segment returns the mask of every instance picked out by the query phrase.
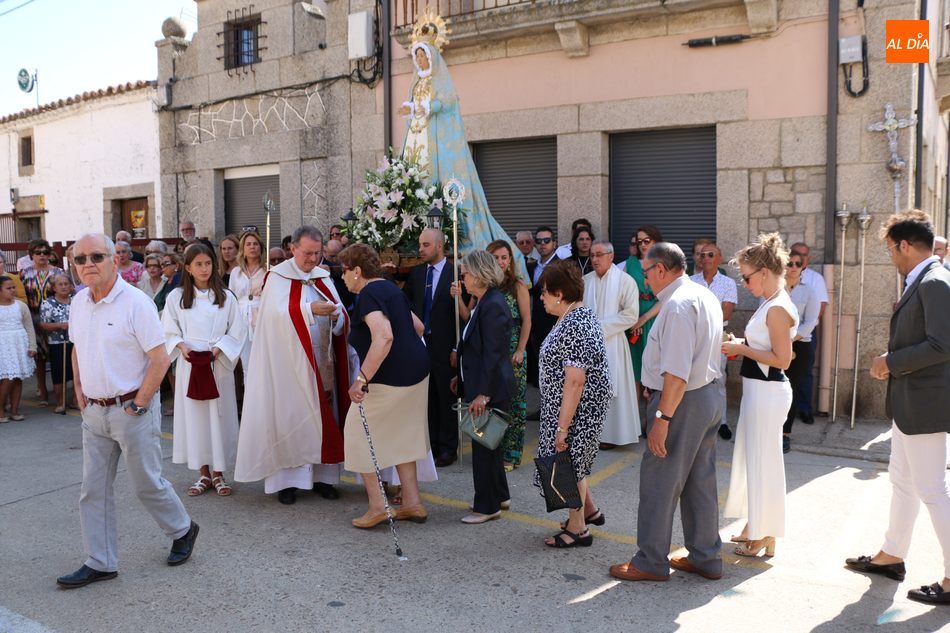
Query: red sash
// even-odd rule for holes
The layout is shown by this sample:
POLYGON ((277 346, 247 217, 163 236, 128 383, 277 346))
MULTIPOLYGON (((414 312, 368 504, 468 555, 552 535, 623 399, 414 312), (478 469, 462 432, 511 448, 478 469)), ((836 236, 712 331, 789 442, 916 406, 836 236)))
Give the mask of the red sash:
MULTIPOLYGON (((336 422, 332 409, 325 395, 325 390, 313 354, 312 343, 309 330, 301 312, 301 302, 303 281, 296 279, 290 279, 291 284, 288 309, 293 326, 316 378, 317 395, 320 407, 322 432, 321 453, 321 463, 326 464, 339 463, 343 461, 343 440, 340 426, 336 422)), ((343 361, 345 368, 346 356, 344 352, 343 361)), ((337 365, 339 365, 339 356, 337 356, 337 365)))
MULTIPOLYGON (((345 421, 351 402, 348 392, 350 385, 347 344, 350 326, 348 314, 344 308, 342 315, 344 322, 342 334, 332 336, 335 361, 335 378, 339 415, 339 425, 342 431, 345 421)), ((327 287, 322 278, 316 278, 312 280, 319 291, 327 298, 332 300, 334 296, 327 287)))

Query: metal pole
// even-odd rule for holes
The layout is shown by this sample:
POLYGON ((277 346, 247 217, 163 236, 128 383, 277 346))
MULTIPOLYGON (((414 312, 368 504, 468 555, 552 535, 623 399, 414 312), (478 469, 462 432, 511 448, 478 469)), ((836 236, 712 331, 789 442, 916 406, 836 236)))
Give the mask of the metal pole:
POLYGON ((847 229, 852 217, 847 208, 847 204, 842 204, 841 209, 835 214, 841 229, 841 254, 839 262, 839 281, 836 294, 837 310, 833 383, 833 392, 831 412, 831 421, 836 420, 840 349, 840 342, 842 311, 843 307, 842 303, 844 284, 845 249, 847 229))
MULTIPOLYGON (((359 412, 373 463, 380 492, 384 505, 395 546, 395 552, 400 561, 405 561, 409 559, 403 555, 403 551, 399 545, 395 527, 395 523, 394 514, 391 508, 385 491, 385 487, 382 481, 378 464, 362 402, 358 406, 359 412)), ((368 393, 368 386, 364 384, 362 390, 368 393)))
MULTIPOLYGON (((457 283, 459 279, 459 259, 458 236, 458 219, 457 206, 452 204, 453 230, 453 258, 454 278, 457 283)), ((458 458, 459 470, 462 470, 463 451, 461 426, 462 414, 461 407, 457 407, 458 454, 458 458)), ((461 296, 461 292, 455 299, 454 303, 456 338, 456 345, 460 340, 461 335, 460 320, 460 308, 459 303, 461 296)), ((460 395, 457 396, 457 404, 462 404, 462 399, 460 395)))
POLYGON ((857 394, 857 388, 859 365, 859 357, 863 306, 865 274, 865 266, 866 236, 867 230, 872 220, 865 206, 857 219, 860 232, 861 244, 860 254, 861 262, 859 302, 858 308, 856 334, 854 360, 854 368, 851 417, 851 428, 854 429, 857 394))

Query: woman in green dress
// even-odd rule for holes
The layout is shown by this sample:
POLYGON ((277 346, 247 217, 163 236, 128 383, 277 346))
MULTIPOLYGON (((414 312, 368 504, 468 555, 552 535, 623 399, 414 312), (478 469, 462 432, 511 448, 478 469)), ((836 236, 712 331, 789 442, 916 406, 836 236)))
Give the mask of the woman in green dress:
MULTIPOLYGON (((505 471, 509 473, 521 464, 524 444, 526 412, 526 380, 527 376, 526 355, 526 348, 531 328, 531 300, 527 286, 517 277, 512 249, 509 243, 503 240, 494 240, 486 249, 495 259, 504 274, 504 281, 500 289, 507 302, 513 321, 513 325, 509 351, 516 382, 516 390, 509 409, 509 425, 502 442, 505 471)), ((467 306, 460 302, 460 315, 467 320, 475 304, 473 298, 467 306)), ((452 295, 458 294, 457 287, 453 284, 452 295)))
POLYGON ((645 225, 638 228, 630 240, 630 255, 624 265, 624 270, 633 277, 638 287, 639 293, 639 301, 640 317, 631 330, 631 340, 630 347, 638 394, 642 393, 641 373, 642 363, 642 356, 646 346, 647 338, 655 318, 660 310, 660 306, 656 297, 645 280, 645 276, 641 261, 654 243, 663 241, 663 237, 658 228, 652 225, 645 225))

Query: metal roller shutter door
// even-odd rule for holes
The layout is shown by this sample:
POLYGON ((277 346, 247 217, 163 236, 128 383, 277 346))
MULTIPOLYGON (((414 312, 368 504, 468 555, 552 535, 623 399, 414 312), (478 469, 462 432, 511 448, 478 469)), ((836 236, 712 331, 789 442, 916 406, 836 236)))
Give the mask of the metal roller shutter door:
POLYGON ((557 144, 556 137, 479 143, 473 146, 474 161, 484 190, 491 213, 512 239, 518 231, 527 230, 533 233, 538 226, 544 225, 557 226, 557 144))
POLYGON ((610 233, 620 259, 626 257, 628 240, 637 227, 646 224, 657 225, 666 241, 677 243, 690 260, 693 240, 704 237, 716 239, 716 136, 714 127, 705 127, 615 134, 610 137, 610 233))
POLYGON ((244 226, 252 225, 257 226, 261 237, 265 239, 266 225, 266 215, 263 205, 263 196, 269 190, 277 208, 271 218, 271 242, 268 248, 277 246, 281 244, 279 176, 274 175, 225 180, 225 226, 227 233, 239 235, 244 226))

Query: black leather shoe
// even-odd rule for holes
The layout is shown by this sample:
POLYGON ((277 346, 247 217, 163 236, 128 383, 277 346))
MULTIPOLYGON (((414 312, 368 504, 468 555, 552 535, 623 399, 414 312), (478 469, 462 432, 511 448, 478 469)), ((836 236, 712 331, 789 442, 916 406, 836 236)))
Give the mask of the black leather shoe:
POLYGON ((860 556, 857 558, 850 558, 846 559, 846 567, 852 570, 867 573, 879 574, 894 580, 903 581, 906 574, 905 564, 903 562, 895 564, 875 564, 871 562, 872 556, 860 556))
POLYGON ((809 424, 814 424, 814 416, 810 413, 801 413, 800 415, 802 423, 809 424))
POLYGON ((944 591, 939 582, 928 586, 923 586, 918 589, 909 590, 907 597, 911 600, 928 604, 950 604, 950 592, 944 591))
POLYGON ((179 565, 185 562, 190 558, 199 530, 198 524, 192 521, 188 532, 183 536, 174 540, 167 561, 168 565, 173 566, 179 565))
POLYGON ((118 571, 106 572, 95 570, 83 564, 78 570, 71 574, 60 577, 56 581, 59 586, 66 589, 78 588, 94 582, 113 579, 117 577, 118 571))
POLYGON ((321 482, 315 482, 312 489, 315 493, 319 494, 322 498, 331 500, 340 499, 340 493, 333 485, 321 482))
POLYGON ((446 467, 452 465, 456 460, 456 455, 449 453, 444 453, 435 458, 435 463, 437 467, 446 467))
POLYGON ((296 501, 296 488, 291 487, 283 489, 278 492, 278 498, 279 502, 285 505, 293 505, 296 501))
POLYGON ((729 440, 733 437, 733 433, 727 424, 723 423, 719 428, 718 433, 720 437, 724 440, 729 440))
POLYGON ((783 436, 782 444, 783 448, 783 453, 787 453, 786 454, 790 452, 790 437, 788 436, 783 436))

